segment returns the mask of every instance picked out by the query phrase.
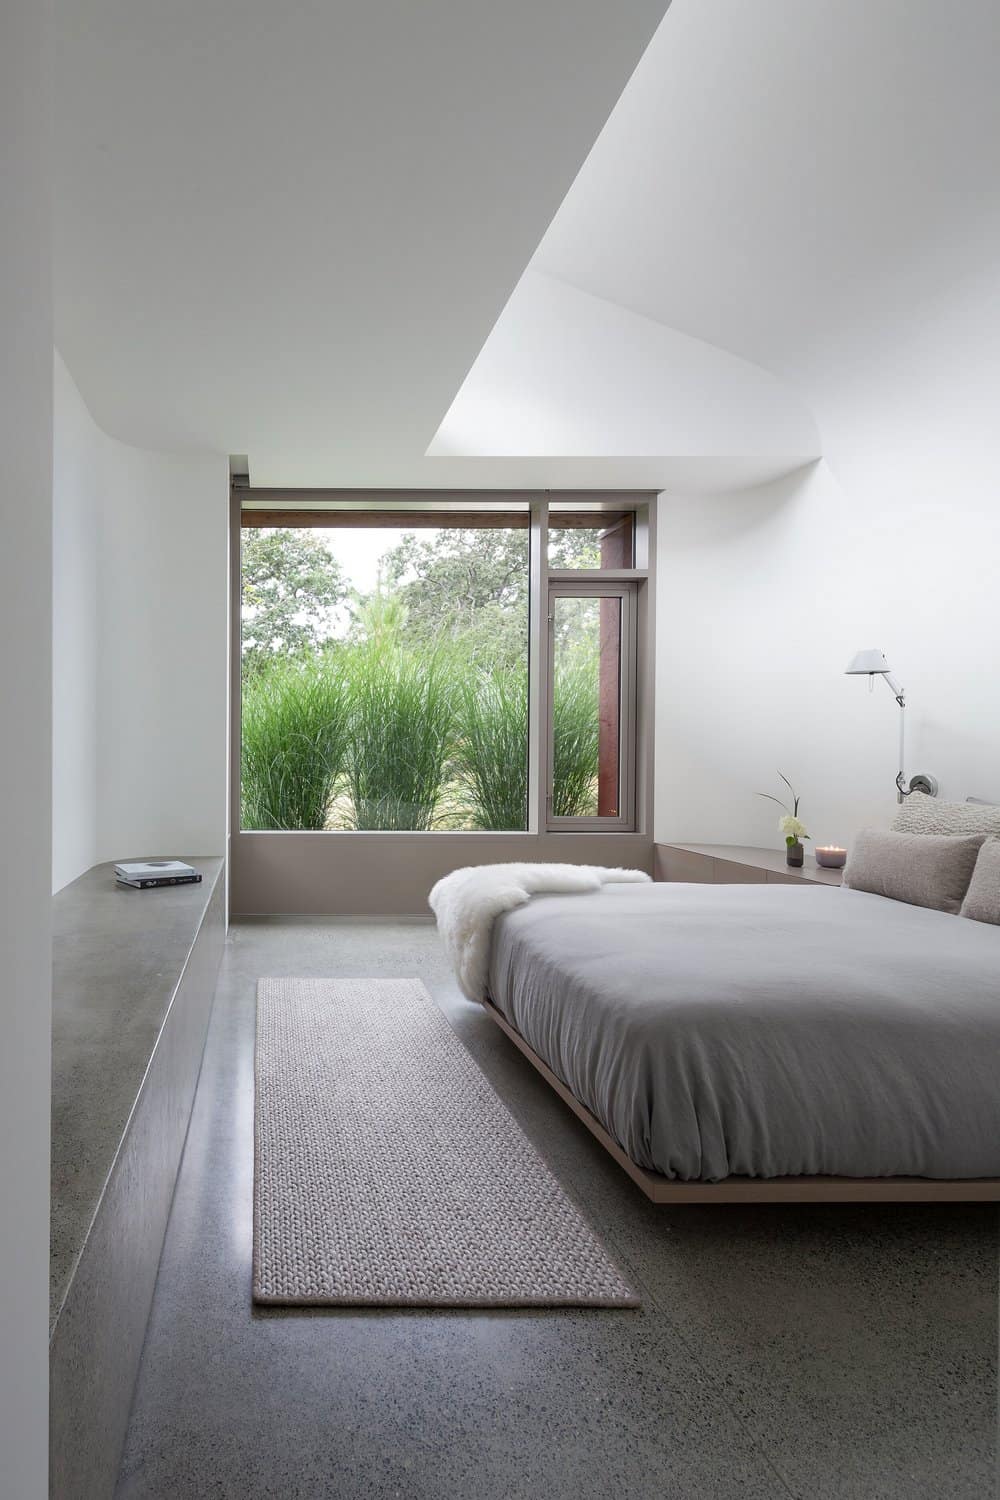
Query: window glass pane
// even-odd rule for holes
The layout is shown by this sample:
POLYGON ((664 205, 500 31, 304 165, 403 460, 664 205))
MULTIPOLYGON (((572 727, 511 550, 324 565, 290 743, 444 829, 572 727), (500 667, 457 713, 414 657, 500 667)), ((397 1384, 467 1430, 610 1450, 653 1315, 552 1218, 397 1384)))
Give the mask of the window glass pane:
POLYGON ((585 513, 561 513, 554 508, 550 513, 548 540, 548 563, 551 568, 566 569, 631 568, 634 564, 634 516, 632 512, 589 516, 585 513))
POLYGON ((552 768, 551 810, 554 817, 620 816, 622 604, 620 597, 568 597, 556 594, 553 599, 552 768))
POLYGON ((335 524, 276 528, 249 524, 242 529, 242 827, 246 829, 515 830, 527 827, 528 531, 526 525, 462 527, 408 522, 351 527, 341 515, 335 524))

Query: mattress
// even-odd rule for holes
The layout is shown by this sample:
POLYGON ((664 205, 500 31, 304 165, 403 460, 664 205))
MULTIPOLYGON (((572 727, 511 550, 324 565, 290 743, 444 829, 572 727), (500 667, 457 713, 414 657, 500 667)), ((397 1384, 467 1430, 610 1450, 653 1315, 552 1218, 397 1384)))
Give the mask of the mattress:
POLYGON ((1000 928, 853 890, 809 885, 693 885, 606 886, 597 893, 542 896, 500 918, 494 928, 489 994, 496 1007, 637 1164, 675 1180, 811 1175, 961 1178, 1000 1176, 1000 928))

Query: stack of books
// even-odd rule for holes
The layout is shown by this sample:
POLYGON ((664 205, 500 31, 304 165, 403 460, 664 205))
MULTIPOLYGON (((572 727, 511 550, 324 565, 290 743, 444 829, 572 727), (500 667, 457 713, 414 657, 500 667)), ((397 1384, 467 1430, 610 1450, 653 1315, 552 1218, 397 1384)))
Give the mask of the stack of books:
POLYGON ((189 865, 177 860, 155 860, 124 863, 115 865, 116 882, 121 885, 140 889, 202 882, 202 875, 189 865))

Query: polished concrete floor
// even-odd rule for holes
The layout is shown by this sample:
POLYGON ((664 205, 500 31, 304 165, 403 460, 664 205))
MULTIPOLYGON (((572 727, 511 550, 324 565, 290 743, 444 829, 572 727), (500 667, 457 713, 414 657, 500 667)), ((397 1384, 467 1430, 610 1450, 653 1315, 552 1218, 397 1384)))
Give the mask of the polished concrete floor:
POLYGON ((262 919, 234 926, 224 964, 195 1108, 173 1208, 119 1483, 118 1500, 401 1497, 405 1500, 612 1500, 726 1500, 918 1497, 981 1500, 993 1493, 996 1396, 997 1214, 991 1207, 656 1208, 649 1206, 485 1015, 458 996, 431 927, 415 923, 374 924, 262 919), (420 975, 529 1134, 625 1267, 644 1300, 640 1312, 256 1312, 250 1302, 254 987, 266 975, 420 975))

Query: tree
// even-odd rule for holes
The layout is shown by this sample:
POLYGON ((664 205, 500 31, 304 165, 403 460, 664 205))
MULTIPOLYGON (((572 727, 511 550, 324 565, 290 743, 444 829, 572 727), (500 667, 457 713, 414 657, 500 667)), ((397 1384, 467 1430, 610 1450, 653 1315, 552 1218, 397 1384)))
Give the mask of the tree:
POLYGON ((242 533, 242 643, 244 670, 254 671, 276 655, 298 655, 320 646, 333 636, 333 611, 346 598, 347 590, 341 567, 318 535, 309 529, 246 529, 242 533))
POLYGON ((552 518, 549 531, 549 563, 551 567, 564 569, 579 568, 599 568, 601 561, 601 545, 597 538, 597 531, 586 528, 559 528, 557 518, 552 518))
POLYGON ((443 528, 418 535, 410 532, 383 556, 382 587, 405 606, 406 638, 417 642, 439 641, 444 637, 462 641, 472 658, 506 662, 524 656, 527 647, 528 531, 503 528, 443 528))
MULTIPOLYGON (((529 577, 528 570, 529 532, 523 528, 443 528, 421 534, 408 533, 383 557, 380 586, 405 606, 405 637, 416 642, 440 641, 444 635, 461 642, 474 661, 501 671, 523 665, 527 658, 529 577)), ((595 566, 598 549, 589 531, 563 531, 553 539, 552 564, 557 567, 595 566)))

